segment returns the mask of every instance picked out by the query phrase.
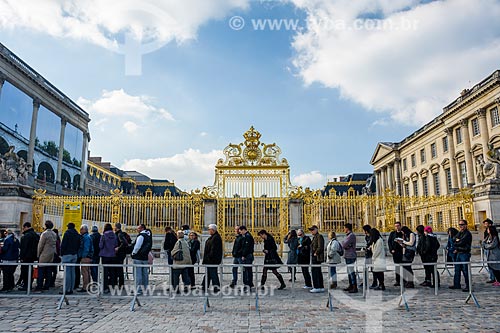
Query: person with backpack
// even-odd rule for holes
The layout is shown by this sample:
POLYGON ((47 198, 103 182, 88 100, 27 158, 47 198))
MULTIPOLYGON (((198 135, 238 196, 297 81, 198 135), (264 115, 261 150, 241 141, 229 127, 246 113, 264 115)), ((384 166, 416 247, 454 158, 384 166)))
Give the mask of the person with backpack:
POLYGON ((341 256, 343 255, 343 251, 342 246, 336 237, 336 232, 332 231, 328 235, 330 240, 327 246, 327 262, 329 266, 330 274, 330 289, 337 289, 337 284, 336 265, 341 264, 341 256))
POLYGON ((148 230, 144 224, 140 224, 137 228, 138 234, 136 240, 129 246, 133 248, 132 249, 131 256, 133 260, 134 266, 134 276, 136 289, 136 293, 139 295, 143 294, 149 284, 149 267, 145 266, 149 264, 148 259, 149 253, 152 248, 152 236, 151 231, 148 230))
MULTIPOLYGON (((92 264, 99 264, 100 262, 100 253, 99 244, 101 236, 96 225, 95 224, 92 228, 92 234, 90 235, 93 245, 93 250, 92 264)), ((98 282, 98 267, 96 266, 92 266, 91 269, 91 275, 92 279, 94 282, 98 282)))
POLYGON ((80 242, 80 246, 78 252, 78 256, 82 265, 80 270, 82 275, 83 283, 82 288, 77 290, 79 292, 87 292, 91 277, 90 270, 90 266, 85 266, 85 264, 91 264, 93 255, 93 243, 88 231, 88 225, 84 224, 80 228, 80 236, 81 234, 80 242))
POLYGON ((179 279, 181 275, 184 283, 184 288, 186 292, 189 284, 191 284, 188 271, 188 267, 182 267, 182 265, 191 265, 192 263, 189 246, 184 238, 184 234, 183 230, 178 230, 177 235, 178 239, 171 253, 174 261, 172 269, 172 288, 176 293, 180 293, 179 284, 179 279))
MULTIPOLYGON (((116 258, 116 264, 123 265, 127 254, 127 250, 130 244, 132 243, 129 235, 125 232, 121 230, 121 223, 115 223, 115 234, 117 238, 118 244, 117 248, 115 248, 116 258)), ((119 267, 115 267, 115 275, 117 279, 118 286, 124 286, 124 271, 123 266, 119 267)))

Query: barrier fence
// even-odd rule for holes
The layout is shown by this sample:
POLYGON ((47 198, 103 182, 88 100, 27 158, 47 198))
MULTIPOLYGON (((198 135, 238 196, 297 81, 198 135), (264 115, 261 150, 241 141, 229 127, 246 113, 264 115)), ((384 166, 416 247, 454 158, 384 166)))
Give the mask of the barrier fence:
MULTIPOLYGON (((177 291, 169 284, 167 288, 163 288, 163 293, 154 294, 156 287, 143 288, 142 296, 134 286, 126 285, 122 288, 114 289, 110 295, 104 296, 103 272, 105 267, 123 267, 128 274, 128 268, 136 269, 140 267, 150 268, 150 275, 158 275, 160 271, 164 270, 172 282, 173 270, 185 268, 197 268, 197 275, 203 274, 207 276, 208 268, 217 268, 220 281, 223 282, 223 274, 231 274, 232 267, 245 268, 252 268, 253 280, 257 286, 264 267, 282 267, 296 269, 299 274, 302 267, 308 267, 309 271, 312 267, 321 267, 323 276, 326 272, 330 278, 329 267, 337 266, 337 276, 348 274, 345 270, 341 272, 338 268, 353 267, 357 276, 362 275, 362 297, 367 300, 371 292, 368 286, 369 274, 374 266, 370 264, 334 265, 325 264, 311 265, 265 265, 261 264, 243 265, 228 264, 212 265, 173 265, 161 264, 147 265, 127 264, 104 264, 44 263, 20 263, 2 262, 1 266, 31 266, 33 269, 28 269, 28 281, 32 281, 32 274, 34 266, 62 267, 64 270, 62 284, 62 295, 38 293, 34 293, 30 282, 27 287, 26 293, 0 293, 0 298, 24 298, 29 297, 52 298, 59 298, 57 309, 61 309, 63 304, 70 305, 69 300, 73 297, 85 297, 132 298, 129 310, 134 311, 136 306, 141 306, 140 297, 163 299, 167 298, 174 299, 177 291), (69 295, 65 289, 65 284, 67 276, 67 267, 98 267, 98 283, 92 282, 86 293, 82 293, 78 296, 69 295)), ((405 266, 417 267, 432 266, 437 281, 438 275, 442 275, 446 270, 447 265, 466 265, 469 278, 469 286, 467 296, 465 300, 466 305, 471 299, 479 309, 480 305, 474 291, 473 276, 478 275, 485 265, 494 263, 498 264, 500 261, 487 261, 482 260, 474 262, 472 261, 466 262, 407 263, 387 265, 385 272, 394 272, 398 270, 403 280, 405 266), (480 268, 479 272, 474 274, 472 268, 480 268), (438 273, 442 267, 443 271, 438 273)), ((254 297, 256 309, 258 313, 260 298, 276 297, 273 287, 262 290, 258 288, 244 289, 232 289, 229 295, 225 294, 222 289, 229 286, 221 286, 221 292, 209 292, 208 279, 204 278, 204 289, 190 291, 187 295, 183 293, 180 299, 188 299, 193 298, 203 301, 203 310, 205 314, 210 304, 210 299, 235 298, 245 298, 254 297)), ((340 290, 332 289, 330 283, 327 283, 326 305, 333 313, 335 296, 340 290)), ((400 295, 399 306, 404 306, 406 310, 410 310, 407 298, 407 289, 402 282, 399 291, 400 295)), ((293 295, 287 294, 286 298, 296 298, 296 280, 292 279, 291 291, 293 295)), ((439 284, 434 282, 434 295, 439 296, 439 284)), ((410 276, 413 280, 415 275, 410 276)))

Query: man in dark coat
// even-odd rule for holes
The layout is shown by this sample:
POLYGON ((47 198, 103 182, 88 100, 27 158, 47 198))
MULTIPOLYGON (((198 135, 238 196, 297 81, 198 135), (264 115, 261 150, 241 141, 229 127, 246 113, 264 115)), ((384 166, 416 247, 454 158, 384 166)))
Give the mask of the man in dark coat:
MULTIPOLYGON (((235 226, 235 238, 232 251, 233 260, 233 264, 237 265, 241 264, 242 250, 242 235, 241 235, 239 230, 239 226, 235 226)), ((232 269, 232 277, 233 275, 232 281, 230 285, 231 288, 234 288, 237 283, 238 277, 238 266, 233 266, 232 269)))
MULTIPOLYGON (((313 236, 312 245, 311 244, 312 254, 312 265, 319 265, 324 262, 324 254, 325 250, 324 245, 324 238, 319 232, 318 227, 315 225, 309 228, 313 236)), ((313 289, 309 292, 316 293, 324 292, 324 285, 322 272, 320 267, 312 267, 311 272, 312 270, 313 289)))
MULTIPOLYGON (((471 253, 472 235, 467 228, 467 220, 460 220, 459 223, 460 232, 455 236, 454 241, 456 257, 456 262, 460 263, 463 262, 470 262, 471 253)), ((469 283, 468 264, 456 264, 455 267, 454 278, 454 282, 453 286, 450 286, 450 289, 461 289, 461 274, 463 273, 465 282, 465 288, 461 290, 465 292, 469 292, 469 283)))
POLYGON ((171 227, 168 226, 164 228, 166 233, 163 245, 163 249, 165 250, 168 264, 171 265, 173 264, 173 259, 171 255, 171 253, 177 241, 177 238, 173 231, 171 227))
MULTIPOLYGON (((248 232, 246 226, 240 226, 239 230, 242 237, 241 246, 241 256, 242 254, 241 260, 242 264, 251 265, 254 260, 254 239, 252 235, 248 232)), ((251 266, 247 267, 243 267, 243 281, 244 285, 250 287, 250 288, 254 287, 253 280, 253 271, 251 266)))
MULTIPOLYGON (((395 230, 390 233, 387 244, 388 244, 389 250, 393 257, 393 262, 396 264, 401 264, 403 257, 403 247, 399 243, 394 240, 397 238, 403 238, 403 232, 401 231, 402 227, 400 222, 396 221, 394 227, 395 225, 395 230)), ((396 282, 393 286, 400 286, 400 268, 399 266, 395 268, 396 282)))
MULTIPOLYGON (((37 259, 37 253, 39 238, 38 234, 34 230, 30 222, 25 222, 23 225, 23 230, 20 245, 20 261, 23 263, 34 263, 37 259)), ((28 274, 30 268, 31 270, 31 279, 33 282, 33 266, 27 266, 21 265, 20 281, 20 285, 19 290, 23 291, 27 291, 28 281, 28 274)))
MULTIPOLYGON (((222 239, 220 235, 217 231, 217 226, 214 224, 209 224, 208 230, 210 237, 206 240, 203 258, 203 265, 220 265, 222 261, 223 253, 223 246, 222 239)), ((207 267, 207 273, 203 280, 202 285, 202 289, 205 290, 205 288, 210 286, 210 282, 212 282, 214 286, 214 292, 219 292, 220 288, 220 282, 217 267, 207 267), (208 279, 206 285, 205 283, 205 279, 208 279)))
MULTIPOLYGON (((298 248, 298 265, 310 265, 311 259, 311 253, 310 255, 311 247, 311 239, 305 235, 303 229, 298 229, 297 234, 299 243, 298 248)), ((308 266, 302 266, 301 269, 304 277, 305 283, 303 289, 312 288, 312 281, 308 266)))

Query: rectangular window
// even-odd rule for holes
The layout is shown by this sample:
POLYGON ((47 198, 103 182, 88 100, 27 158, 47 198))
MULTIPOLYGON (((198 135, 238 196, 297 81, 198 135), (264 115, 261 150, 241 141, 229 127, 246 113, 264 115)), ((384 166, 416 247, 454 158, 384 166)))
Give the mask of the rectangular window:
POLYGON ((480 134, 479 122, 478 118, 476 118, 472 120, 472 124, 473 136, 476 136, 480 134))
POLYGON ((426 158, 425 153, 425 149, 421 149, 420 151, 421 163, 425 163, 426 158))
POLYGON ((420 225, 420 215, 417 215, 416 218, 416 224, 419 225, 420 225))
POLYGON ((418 196, 419 195, 418 192, 418 184, 416 180, 414 181, 413 182, 413 192, 414 196, 418 196))
POLYGON ((403 164, 403 170, 406 171, 407 169, 407 161, 405 157, 402 162, 403 164))
POLYGON ((443 151, 444 153, 448 152, 448 137, 443 137, 442 141, 443 145, 443 151))
POLYGON ((441 227, 443 224, 443 212, 439 211, 438 213, 437 211, 437 223, 438 227, 441 227))
POLYGON ((404 195, 408 197, 410 196, 409 184, 407 183, 405 184, 404 185, 404 195))
POLYGON ((412 154, 411 157, 411 164, 413 168, 416 167, 416 158, 415 154, 412 154))
POLYGON ((468 180, 467 179, 467 173, 466 166, 465 162, 460 162, 462 163, 459 163, 460 174, 461 180, 461 188, 463 188, 467 187, 468 180))
POLYGON ((435 174, 433 174, 434 190, 434 194, 436 195, 440 195, 440 185, 439 174, 437 173, 435 174))
POLYGON ((423 191, 423 195, 426 196, 428 196, 429 195, 428 190, 428 181, 427 177, 423 177, 425 178, 422 178, 423 191))
POLYGON ((449 169, 445 169, 446 178, 448 193, 450 194, 452 191, 452 187, 451 170, 449 169))
POLYGON ((491 119, 492 127, 494 127, 500 124, 500 118, 499 114, 498 109, 496 106, 495 108, 491 109, 490 113, 491 115, 491 119))
POLYGON ((456 140, 457 144, 463 143, 462 142, 462 133, 461 128, 457 128, 456 131, 456 140))
POLYGON ((432 143, 431 146, 431 158, 436 158, 437 156, 437 154, 436 143, 432 143))

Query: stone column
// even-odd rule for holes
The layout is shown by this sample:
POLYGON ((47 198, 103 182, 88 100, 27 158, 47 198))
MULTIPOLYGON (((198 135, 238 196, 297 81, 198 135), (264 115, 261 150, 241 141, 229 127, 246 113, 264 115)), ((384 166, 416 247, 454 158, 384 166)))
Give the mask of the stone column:
POLYGON ((402 195, 401 176, 401 160, 398 158, 396 159, 395 160, 394 166, 395 170, 395 185, 396 195, 402 195))
POLYGON ((1 100, 2 89, 5 81, 5 77, 3 73, 0 72, 0 98, 1 100))
POLYGON ((455 153, 455 145, 453 135, 453 127, 449 127, 445 129, 445 133, 447 134, 448 142, 448 148, 450 164, 451 181, 452 185, 452 190, 457 190, 458 188, 457 168, 457 164, 455 158, 454 159, 455 153))
POLYGON ((391 190, 393 190, 394 186, 393 187, 394 178, 393 165, 392 163, 387 166, 387 178, 388 188, 391 190))
POLYGON ((468 119, 463 119, 459 121, 463 131, 463 137, 465 157, 466 168, 467 174, 467 178, 468 186, 472 186, 475 182, 475 176, 474 174, 475 166, 473 162, 471 150, 470 136, 468 124, 468 119))
POLYGON ((80 189, 85 190, 86 170, 87 159, 88 147, 88 142, 90 141, 90 137, 88 132, 83 132, 82 149, 81 163, 80 176, 80 183, 79 185, 80 189))
POLYGON ((40 103, 41 102, 38 98, 34 98, 33 101, 33 106, 31 123, 29 143, 28 150, 27 163, 30 174, 32 172, 34 164, 33 162, 34 158, 34 154, 36 135, 37 120, 40 103))
POLYGON ((379 196, 380 196, 381 182, 381 177, 380 170, 375 170, 374 172, 376 180, 376 195, 379 196))
POLYGON ((380 194, 383 195, 385 191, 386 187, 386 168, 384 165, 381 170, 381 189, 380 194))
POLYGON ((58 157, 57 172, 56 184, 61 184, 62 167, 63 157, 64 146, 65 130, 67 122, 66 118, 62 117, 61 120, 60 134, 59 147, 58 157))
POLYGON ((481 108, 476 111, 476 114, 478 117, 480 129, 482 147, 482 151, 484 159, 486 160, 488 149, 489 134, 488 129, 486 118, 486 110, 485 108, 481 108))

